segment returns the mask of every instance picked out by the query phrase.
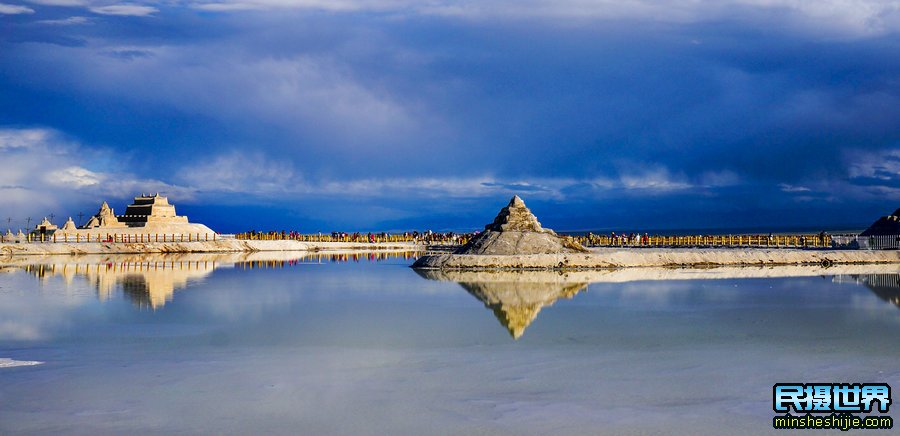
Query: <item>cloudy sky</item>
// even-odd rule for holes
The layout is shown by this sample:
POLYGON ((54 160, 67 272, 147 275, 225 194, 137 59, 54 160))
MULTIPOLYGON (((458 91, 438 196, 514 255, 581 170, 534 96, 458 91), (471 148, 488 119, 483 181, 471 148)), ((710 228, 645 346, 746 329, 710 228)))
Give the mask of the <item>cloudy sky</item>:
POLYGON ((304 231, 434 229, 471 230, 485 224, 513 193, 519 193, 547 226, 562 230, 617 228, 621 230, 793 226, 863 226, 900 206, 900 5, 894 0, 645 0, 179 0, 118 3, 101 0, 0 0, 0 216, 15 229, 30 216, 92 214, 104 198, 121 212, 131 196, 144 192, 166 192, 179 210, 222 231, 295 227, 304 231))

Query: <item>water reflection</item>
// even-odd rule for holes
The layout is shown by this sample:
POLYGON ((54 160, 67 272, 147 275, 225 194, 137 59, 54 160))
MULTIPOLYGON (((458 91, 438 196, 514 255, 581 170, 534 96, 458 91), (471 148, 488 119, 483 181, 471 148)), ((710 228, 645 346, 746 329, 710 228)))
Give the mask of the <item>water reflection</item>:
POLYGON ((120 289, 131 302, 139 307, 160 308, 172 299, 175 290, 185 288, 189 281, 199 280, 213 272, 220 264, 215 261, 172 261, 138 262, 128 261, 97 263, 62 263, 27 265, 22 266, 23 270, 43 280, 53 276, 62 276, 67 285, 71 285, 76 277, 83 277, 95 288, 99 301, 107 301, 120 289))
POLYGON ((854 283, 862 285, 869 289, 882 300, 891 303, 900 309, 900 274, 884 273, 880 274, 841 275, 834 278, 834 282, 845 283, 854 283))
MULTIPOLYGON (((635 268, 593 271, 523 271, 515 272, 415 271, 425 279, 455 282, 487 307, 514 339, 520 338, 535 321, 540 312, 560 299, 570 299, 585 291, 590 283, 623 283, 637 281, 649 281, 819 276, 840 283, 852 283, 865 286, 882 300, 900 307, 900 276, 896 265, 846 265, 826 268, 818 266, 750 267, 733 267, 680 269, 674 268, 635 268)), ((0 271, 23 270, 43 281, 53 277, 61 277, 68 288, 77 277, 86 280, 101 302, 121 294, 136 306, 155 310, 162 308, 174 298, 176 292, 209 276, 218 269, 252 270, 283 269, 313 263, 377 262, 390 260, 412 262, 419 253, 381 251, 361 252, 280 252, 106 256, 100 255, 21 257, 0 259, 0 271)))
POLYGON ((101 256, 97 255, 29 257, 8 258, 0 262, 0 271, 23 270, 43 281, 53 277, 61 277, 67 286, 71 286, 76 277, 84 278, 96 291, 97 298, 102 302, 111 299, 118 291, 135 305, 142 308, 159 309, 172 300, 175 291, 186 288, 190 283, 202 280, 217 269, 230 268, 245 270, 284 268, 313 263, 350 262, 376 262, 399 259, 410 261, 416 256, 415 252, 380 252, 286 252, 214 254, 134 255, 101 256))
POLYGON ((457 282, 473 296, 484 303, 485 307, 493 311, 494 315, 514 339, 519 339, 544 307, 550 306, 560 298, 570 299, 587 288, 589 282, 573 280, 570 277, 553 272, 484 272, 438 271, 416 270, 424 278, 432 280, 448 280, 457 282))
POLYGON ((306 252, 301 256, 297 257, 291 256, 267 256, 263 259, 251 259, 235 262, 233 266, 243 269, 255 269, 260 268, 269 269, 289 267, 304 263, 341 263, 352 262, 357 263, 365 261, 370 262, 377 262, 389 260, 404 260, 411 261, 417 258, 422 253, 414 251, 404 251, 400 252, 390 251, 347 251, 345 252, 320 252, 310 253, 306 252))
POLYGON ((556 271, 450 271, 416 270, 424 279, 456 282, 493 312, 497 319, 516 340, 521 337, 543 308, 550 306, 560 298, 570 299, 588 288, 590 283, 622 283, 634 281, 799 277, 819 276, 840 283, 855 283, 867 287, 881 299, 900 307, 900 276, 895 265, 847 265, 824 268, 819 266, 803 267, 790 266, 778 267, 737 267, 677 269, 673 268, 632 268, 612 270, 560 272, 556 271))

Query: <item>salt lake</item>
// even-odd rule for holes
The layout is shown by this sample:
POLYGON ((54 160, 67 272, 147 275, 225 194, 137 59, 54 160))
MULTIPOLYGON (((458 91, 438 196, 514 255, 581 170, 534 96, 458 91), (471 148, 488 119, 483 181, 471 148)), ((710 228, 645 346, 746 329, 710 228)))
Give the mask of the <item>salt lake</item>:
POLYGON ((861 267, 815 271, 766 269, 714 272, 629 271, 589 275, 548 273, 464 274, 418 273, 410 268, 413 253, 297 254, 253 258, 245 256, 165 256, 49 257, 0 261, 0 434, 64 433, 69 434, 244 434, 249 433, 318 434, 781 434, 772 428, 772 385, 781 382, 884 382, 900 387, 900 309, 900 276, 894 267, 861 267))

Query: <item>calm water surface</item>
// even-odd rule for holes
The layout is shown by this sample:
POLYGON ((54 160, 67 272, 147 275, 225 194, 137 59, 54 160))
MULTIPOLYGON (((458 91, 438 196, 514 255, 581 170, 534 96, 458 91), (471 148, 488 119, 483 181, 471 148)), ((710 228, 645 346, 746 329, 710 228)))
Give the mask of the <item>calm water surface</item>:
POLYGON ((900 388, 900 295, 897 274, 818 275, 802 277, 641 280, 541 275, 421 275, 407 267, 413 260, 407 255, 333 259, 284 256, 276 260, 183 257, 131 258, 45 258, 38 261, 0 260, 0 434, 40 433, 109 434, 147 433, 414 434, 545 434, 772 433, 771 386, 778 382, 886 382, 900 388))

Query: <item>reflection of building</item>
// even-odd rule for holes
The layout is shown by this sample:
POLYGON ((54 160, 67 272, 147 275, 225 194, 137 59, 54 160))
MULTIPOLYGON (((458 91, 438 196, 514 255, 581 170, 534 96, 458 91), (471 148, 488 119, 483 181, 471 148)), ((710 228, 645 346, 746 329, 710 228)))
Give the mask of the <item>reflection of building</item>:
POLYGON ((900 274, 858 274, 860 275, 838 276, 834 278, 834 282, 845 283, 853 283, 860 284, 868 288, 883 301, 889 302, 900 308, 900 274))
POLYGON ((201 280, 219 268, 235 268, 243 270, 285 268, 308 263, 335 262, 378 262, 391 259, 413 259, 417 252, 400 252, 379 251, 375 252, 314 253, 304 252, 246 252, 222 253, 112 255, 81 255, 19 256, 8 258, 0 258, 0 273, 18 269, 23 270, 43 280, 52 277, 63 277, 69 291, 76 277, 84 278, 95 291, 99 301, 106 301, 116 297, 119 292, 137 306, 159 309, 172 300, 175 292, 189 286, 192 282, 201 280))
POLYGON ((55 275, 61 276, 70 284, 75 276, 85 277, 97 291, 98 298, 102 301, 110 299, 119 288, 132 303, 138 306, 156 309, 162 307, 171 300, 175 291, 187 287, 189 281, 201 279, 211 273, 218 265, 213 261, 171 261, 125 262, 112 262, 93 264, 51 264, 27 265, 23 267, 26 271, 42 278, 55 275))
POLYGON ((553 304, 560 298, 570 299, 587 288, 588 283, 583 281, 570 280, 556 272, 537 271, 533 272, 509 272, 497 271, 485 272, 417 270, 419 274, 426 278, 436 280, 449 280, 457 282, 472 295, 484 303, 485 307, 491 309, 496 317, 514 339, 520 338, 542 309, 553 304))

